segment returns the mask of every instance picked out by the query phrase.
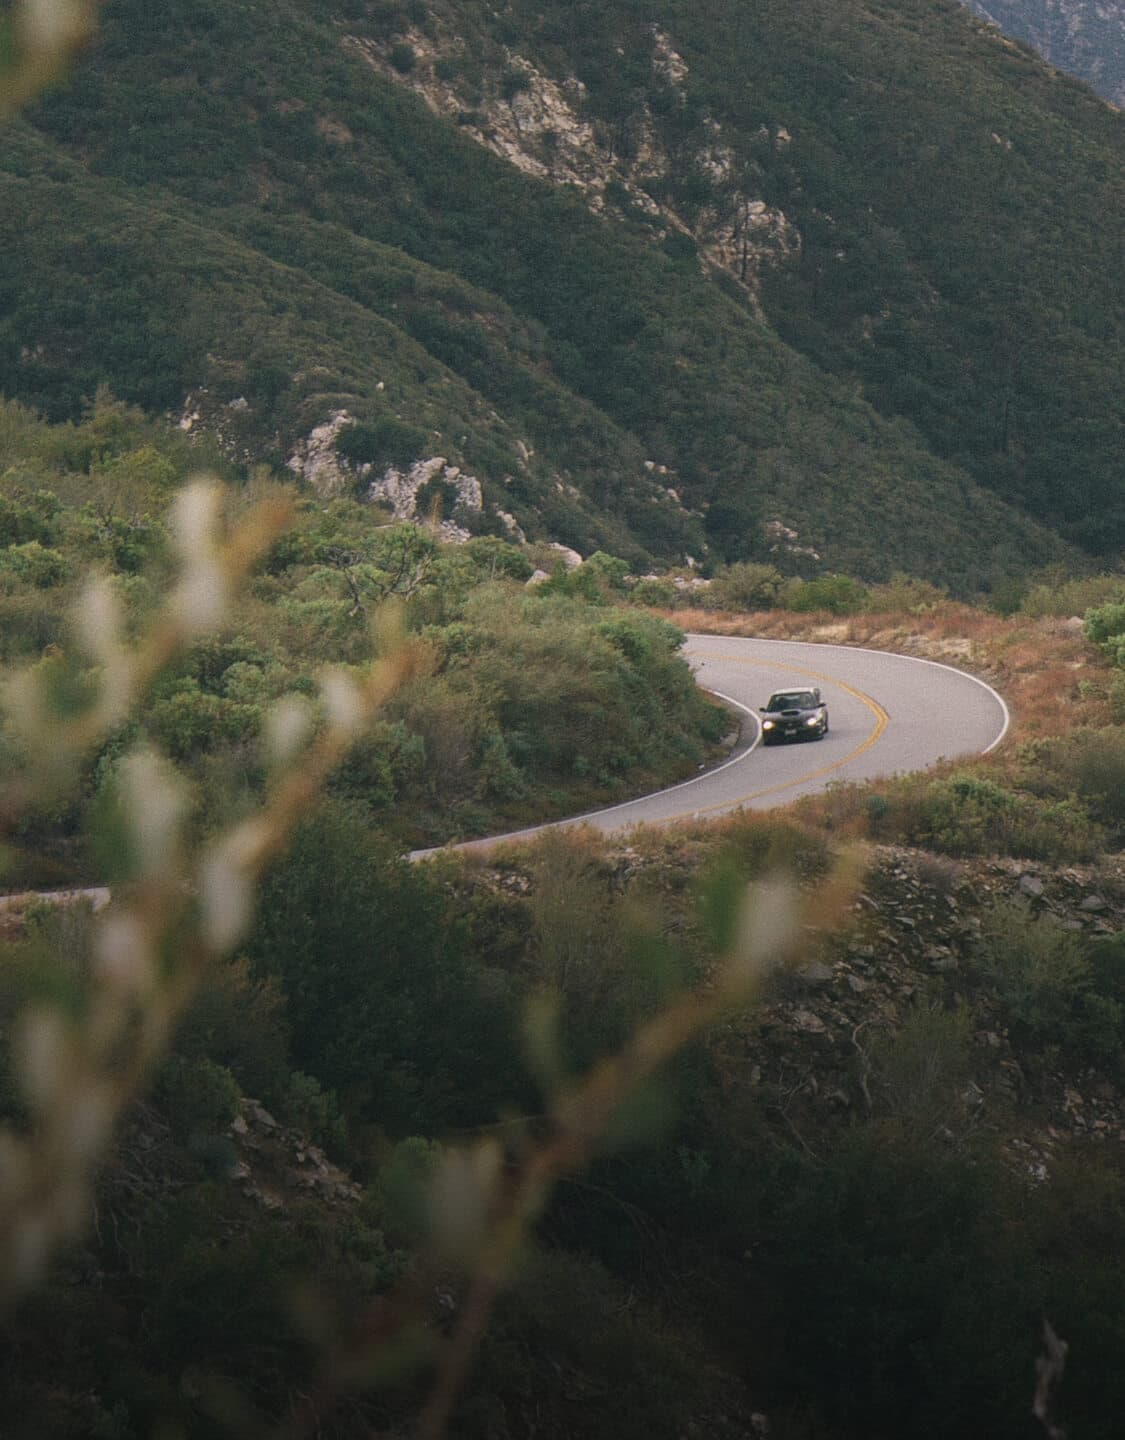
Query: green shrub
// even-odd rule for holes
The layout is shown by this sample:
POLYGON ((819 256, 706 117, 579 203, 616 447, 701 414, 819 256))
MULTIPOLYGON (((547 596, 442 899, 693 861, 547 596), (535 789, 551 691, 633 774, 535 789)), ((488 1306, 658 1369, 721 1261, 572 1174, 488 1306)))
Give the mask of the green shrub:
POLYGON ((1092 643, 1106 644, 1125 634, 1125 601, 1106 603, 1088 611, 1084 618, 1084 633, 1092 643))
POLYGON ((262 884, 255 927, 246 948, 256 975, 275 977, 287 996, 293 1065, 338 1095, 345 1114, 376 1124, 398 1136, 490 1121, 498 1104, 522 1092, 506 1043, 510 1017, 502 997, 489 990, 464 948, 459 927, 446 915, 438 882, 422 868, 403 864, 372 831, 366 810, 336 801, 326 804, 298 830, 290 849, 262 884))
POLYGON ((533 572, 533 567, 524 550, 519 547, 492 536, 477 536, 467 542, 461 549, 471 559, 479 575, 491 579, 508 578, 518 580, 527 580, 533 572))
POLYGON ((1104 845, 1104 835, 1078 803, 1067 799, 1045 800, 1004 787, 992 779, 962 771, 951 776, 928 782, 921 795, 903 805, 898 821, 910 840, 952 855, 1001 854, 1052 861, 1092 860, 1104 845))
POLYGON ((527 786, 526 778, 514 762, 503 735, 494 729, 483 735, 478 747, 476 759, 476 769, 480 793, 485 797, 507 802, 519 798, 526 794, 527 786))
POLYGON ((370 464, 377 468, 392 465, 403 466, 411 464, 426 453, 428 438, 425 431, 391 416, 383 416, 369 423, 360 422, 341 428, 335 442, 336 453, 353 465, 370 464))
POLYGON ((184 681, 176 691, 158 700, 151 708, 149 719, 152 732, 170 756, 182 761, 206 752, 223 743, 247 739, 257 734, 261 723, 261 710, 256 706, 237 703, 199 689, 190 681, 184 681))
POLYGON ((205 1059, 218 1063, 233 1074, 244 1093, 263 1100, 267 1105, 280 1105, 289 1085, 288 1051, 289 1030, 285 1014, 285 998, 275 981, 254 976, 246 959, 241 957, 215 965, 181 1022, 176 1039, 176 1053, 185 1063, 205 1059))
POLYGON ((205 1056, 187 1058, 173 1054, 165 1064, 158 1079, 157 1092, 177 1140, 185 1141, 194 1136, 210 1136, 224 1132, 239 1112, 240 1089, 229 1069, 205 1056))
POLYGON ((1121 603, 1125 597, 1125 576, 1101 575, 1032 583, 1020 607, 1021 613, 1033 617, 1049 616, 1063 618, 1085 615, 1089 611, 1110 603, 1121 603))
POLYGON ((1063 929, 1050 915, 1034 916, 1016 901, 997 904, 984 916, 974 964, 986 981, 994 986, 1019 1038, 1038 1047, 1058 1047, 1084 1061, 1114 1066, 1120 1063, 1125 1043, 1125 959, 1120 941, 1092 946, 1082 934, 1063 929))
POLYGON ((898 572, 889 581, 870 587, 865 609, 875 612, 886 611, 901 614, 917 615, 932 609, 947 599, 947 590, 930 582, 898 572))
POLYGON ((1095 820, 1108 828, 1112 837, 1119 842, 1125 835, 1125 731, 1118 726, 1097 730, 1081 730, 1034 747, 1034 760, 1040 769, 1031 776, 1032 781, 1051 777, 1062 793, 1077 795, 1095 820))
MULTIPOLYGON (((0 546, 21 545, 36 541, 45 546, 51 545, 56 538, 57 520, 61 507, 58 497, 51 492, 40 490, 29 496, 20 494, 0 495, 0 546)), ((8 476, 3 476, 4 483, 8 483, 8 476)))
POLYGON ((408 74, 413 71, 417 63, 417 56, 413 46, 406 42, 399 42, 394 45, 389 54, 390 64, 401 74, 408 74))
POLYGON ((746 1304, 753 1302, 763 1344, 758 1363, 779 1397, 769 1410, 780 1434, 793 1437, 986 1435, 1010 1437, 1022 1433, 1011 1417, 1023 1413, 1040 1297, 1035 1263, 999 1219, 1018 1210, 1011 1183, 987 1158, 877 1123, 846 1127, 838 1140, 812 1155, 783 1150, 759 1163, 766 1176, 761 1200, 745 1218, 745 1233, 755 1236, 753 1275, 740 1288, 746 1304))
POLYGON ((599 550, 588 556, 581 568, 596 577, 602 589, 606 592, 623 592, 629 569, 628 563, 623 559, 599 550))
POLYGON ((529 1252, 514 1285, 498 1304, 493 1332, 482 1346, 478 1387, 486 1393, 520 1393, 527 1384, 527 1354, 551 1356, 550 1364, 537 1366, 535 1382, 536 1403, 563 1415, 575 1411, 574 1386, 580 1381, 585 1393, 597 1397, 582 1407, 585 1413, 579 1427, 588 1440, 647 1440, 693 1434, 694 1417, 706 1413, 715 1400, 715 1381, 698 1342, 680 1318, 675 1325, 592 1257, 551 1250, 529 1252))
POLYGON ((500 89, 503 99, 510 104, 519 94, 524 93, 530 89, 531 81, 530 73, 521 68, 511 67, 501 76, 500 89))
POLYGON ((917 774, 882 781, 875 792, 862 785, 834 784, 821 795, 800 800, 796 810, 820 828, 923 847, 951 856, 1000 854, 1047 861, 1072 862, 1095 859, 1104 849, 1105 832, 1075 797, 1048 787, 1046 794, 1011 788, 986 774, 964 769, 938 778, 917 774))
POLYGON ((282 1104, 282 1112, 287 1122, 321 1144, 332 1154, 341 1156, 346 1153, 348 1134, 347 1126, 334 1093, 324 1089, 315 1077, 295 1070, 290 1076, 282 1104))
POLYGON ((1027 595, 1027 581, 1020 575, 1002 575, 994 581, 988 595, 989 607, 999 615, 1010 616, 1018 612, 1024 603, 1027 595))
POLYGON ((456 484, 443 478, 441 474, 436 474, 418 488, 414 496, 415 511, 416 515, 439 521, 452 517, 460 502, 460 495, 456 484))
POLYGON ((793 611, 805 613, 823 610, 839 615, 856 613, 863 608, 868 596, 867 590, 852 578, 842 575, 826 575, 812 580, 799 582, 786 590, 784 599, 785 607, 793 611))
POLYGON ((647 576, 639 579, 629 592, 629 598, 632 604, 670 610, 677 603, 678 593, 670 580, 661 577, 647 576))
POLYGON ((62 551, 41 545, 37 539, 22 544, 11 545, 0 552, 0 573, 6 572, 21 581, 38 589, 46 589, 63 584, 71 575, 71 564, 62 551))
POLYGON ((443 1156, 442 1146, 436 1141, 412 1135, 396 1143, 378 1170, 368 1189, 363 1208, 365 1220, 397 1239, 415 1244, 429 1236, 429 1190, 435 1172, 443 1156))
POLYGON ((897 1029, 878 1033, 871 1047, 874 1072, 873 1089, 878 1098, 879 1107, 909 1132, 920 1138, 958 1129, 965 1118, 961 1095, 970 1073, 970 1047, 972 1016, 967 1007, 948 1011, 938 1004, 917 1003, 897 1029))
POLYGON ((46 592, 14 585, 12 593, 5 593, 6 587, 0 583, 0 658, 9 661, 17 658, 36 659, 52 645, 61 645, 66 638, 70 620, 65 604, 66 591, 46 592))
POLYGON ((729 852, 745 875, 750 877, 766 875, 776 871, 795 873, 805 878, 818 878, 826 875, 830 862, 829 846, 823 836, 815 834, 786 818, 753 811, 744 811, 724 821, 724 836, 729 852))
POLYGON ((728 566, 718 572, 706 594, 706 603, 708 608, 754 611, 771 609, 777 605, 783 583, 781 573, 773 565, 750 562, 740 562, 728 566))

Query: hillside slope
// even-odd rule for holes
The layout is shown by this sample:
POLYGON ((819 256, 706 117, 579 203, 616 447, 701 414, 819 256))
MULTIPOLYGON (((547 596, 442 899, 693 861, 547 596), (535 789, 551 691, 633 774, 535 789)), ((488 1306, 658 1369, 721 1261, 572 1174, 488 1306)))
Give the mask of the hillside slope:
POLYGON ((588 550, 743 558, 768 551, 763 521, 782 521, 824 565, 878 577, 902 567, 967 590, 1066 553, 1049 528, 1100 551, 1119 544, 1122 401, 1113 380, 1120 357, 1122 170, 1120 123, 1083 91, 1011 51, 954 5, 914 4, 884 12, 658 3, 642 24, 631 5, 306 5, 200 4, 115 0, 103 10, 101 40, 72 78, 3 139, 0 165, 10 192, 0 313, 0 387, 62 417, 101 381, 153 408, 202 413, 234 437, 241 456, 285 462, 303 437, 336 414, 405 426, 413 454, 370 453, 372 466, 440 455, 480 477, 492 523, 501 508, 526 529, 588 550))
POLYGON ((1007 34, 1027 43, 1053 64, 1085 80, 1103 97, 1119 106, 1125 105, 1125 6, 1118 0, 985 0, 970 0, 971 7, 984 18, 992 21, 1007 34))

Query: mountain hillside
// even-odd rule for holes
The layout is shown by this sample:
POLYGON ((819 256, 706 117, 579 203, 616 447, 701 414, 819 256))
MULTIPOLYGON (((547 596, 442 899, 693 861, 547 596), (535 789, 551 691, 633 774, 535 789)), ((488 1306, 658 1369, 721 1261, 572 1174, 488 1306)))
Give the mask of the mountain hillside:
POLYGON ((1087 81, 1097 92, 1119 107, 1125 105, 1125 5, 1118 0, 983 0, 970 0, 971 8, 1011 36, 1025 42, 1057 66, 1087 81))
POLYGON ((510 3, 278 3, 267 16, 252 3, 110 0, 96 44, 72 75, 0 140, 5 267, 0 286, 0 389, 63 419, 100 385, 219 436, 236 462, 288 465, 325 488, 420 488, 436 475, 480 498, 469 526, 613 550, 635 561, 772 557, 794 568, 848 569, 873 579, 903 568, 967 591, 1069 554, 1067 543, 1111 554, 1125 537, 1120 468, 1125 408, 1119 385, 1125 162, 1120 117, 951 3, 763 5, 510 3))

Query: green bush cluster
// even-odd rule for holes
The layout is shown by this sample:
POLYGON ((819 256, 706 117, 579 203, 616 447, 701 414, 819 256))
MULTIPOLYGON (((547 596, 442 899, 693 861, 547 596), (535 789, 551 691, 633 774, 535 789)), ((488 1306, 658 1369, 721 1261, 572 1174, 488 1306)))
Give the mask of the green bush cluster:
MULTIPOLYGON (((220 1377, 227 1407, 251 1397, 271 1422, 308 1391, 325 1359, 310 1342, 310 1315, 334 1350, 404 1276, 416 1293, 429 1182, 447 1154, 440 1137, 541 1109, 537 1088, 590 1065, 710 967, 730 938, 745 881, 785 863, 813 876, 828 863, 825 845, 778 817, 742 817, 710 877, 656 866, 623 888, 613 859, 579 835, 553 834, 532 860, 523 890, 499 888, 471 869, 405 867, 380 845, 356 806, 333 803, 310 819, 262 887, 246 957, 220 968, 187 1017, 150 1106, 132 1120, 98 1193, 99 1234, 20 1314, 21 1356, 0 1359, 0 1389, 10 1421, 76 1440, 96 1426, 129 1435, 172 1423, 203 1436, 195 1397, 220 1377), (291 1186, 272 1210, 248 1202, 231 1174, 240 1154, 223 1138, 242 1094, 251 1092, 370 1182, 360 1203, 310 1204, 291 1186), (534 1013, 530 1079, 512 1041, 523 1013, 534 1013)), ((974 1014, 922 996, 893 1032, 862 1026, 851 1048, 867 1101, 843 1125, 825 1120, 817 1093, 750 1078, 765 1016, 733 1016, 677 1061, 666 1081, 632 1098, 592 1171, 560 1186, 497 1309, 455 1421, 459 1433, 482 1437, 528 1402, 561 1433, 677 1437, 702 1416, 747 1414, 765 1402, 777 1434, 1020 1434, 1043 1313, 1070 1343, 1083 1385, 1068 1397, 1068 1419, 1099 1440, 1111 1440, 1125 1391, 1113 1360, 1125 1291, 1125 1174, 1111 1147, 1056 1143, 1050 1183, 1028 1187, 1000 1157, 993 1128, 974 1123, 974 1014), (752 1374, 729 1357, 753 1353, 752 1374)), ((1015 1044, 1114 1074, 1121 1061, 1125 952, 1117 937, 1092 942, 1013 906, 987 916, 974 954, 992 1026, 998 1011, 1015 1044)), ((81 923, 50 963, 41 945, 46 915, 28 940, 0 945, 2 1013, 45 986, 70 987, 92 958, 81 923)), ((349 1422, 405 1428, 423 1393, 403 1355, 380 1348, 380 1386, 348 1397, 349 1422)), ((22 1115, 18 1094, 1 1092, 9 1115, 22 1115)))
POLYGON ((831 786, 822 797, 798 804, 798 810, 815 815, 819 822, 835 830, 858 830, 880 841, 909 844, 951 856, 1004 855, 1061 863, 1093 860, 1103 853, 1108 839, 1101 808, 1076 795, 1072 786, 1047 784, 1042 772, 1005 781, 985 773, 963 770, 944 776, 911 775, 880 782, 877 787, 844 784, 831 786))
MULTIPOLYGON (((89 773, 66 824, 26 817, 21 837, 30 848, 34 835, 72 866, 101 866, 111 846, 80 855, 73 841, 91 804, 111 815, 116 757, 142 732, 194 776, 200 825, 231 816, 261 795, 267 774, 254 753, 266 713, 280 695, 313 693, 315 673, 326 663, 361 666, 375 653, 371 622, 384 602, 397 599, 433 658, 427 674, 405 688, 332 780, 335 794, 365 805, 373 821, 413 844, 502 828, 539 813, 572 810, 697 765, 722 728, 691 682, 677 632, 643 615, 620 610, 629 563, 598 550, 575 573, 562 572, 535 593, 522 588, 533 569, 527 550, 491 534, 443 548, 424 527, 384 523, 370 508, 348 497, 320 503, 287 491, 297 510, 295 524, 273 545, 224 633, 197 645, 159 676, 137 717, 90 760, 89 773)), ((192 456, 181 440, 103 393, 79 425, 50 426, 14 406, 0 406, 12 469, 0 489, 0 608, 0 655, 36 657, 55 646, 47 666, 57 693, 82 695, 92 679, 67 635, 67 609, 91 565, 110 571, 130 628, 140 626, 172 572, 167 512, 192 456)), ((355 456, 414 457, 421 433, 393 421, 341 431, 363 443, 355 456)), ((251 498, 236 486, 227 493, 232 513, 251 498)))
POLYGON ((1097 824, 1103 826, 1111 844, 1118 845, 1125 837, 1125 730, 1117 725, 1096 729, 1080 729, 1063 736, 1035 742, 1021 751, 1022 773, 1028 787, 1046 796, 1076 797, 1097 824))
POLYGON ((1050 616, 1065 618, 1081 616, 1108 603, 1117 603, 1125 593, 1125 579, 1118 575, 1106 575, 1074 577, 1058 572, 1042 582, 1031 578, 1020 606, 1020 613, 1033 617, 1050 616))
POLYGON ((224 1132, 239 1112, 240 1089, 230 1070, 205 1056, 187 1059, 177 1055, 172 1057, 164 1066, 158 1081, 157 1092, 177 1138, 184 1141, 197 1137, 210 1137, 224 1132))
POLYGON ((382 416, 370 422, 359 422, 342 427, 335 442, 336 451, 344 459, 355 465, 369 464, 378 469, 391 465, 408 466, 424 456, 427 444, 427 434, 417 427, 390 416, 382 416))
POLYGON ((1033 916, 1026 907, 1013 903, 997 905, 984 917, 974 962, 986 982, 994 986, 1020 1041, 1040 1056, 1061 1050, 1075 1060, 1117 1073, 1125 1062, 1125 947, 1119 937, 1095 941, 1063 928, 1050 916, 1033 916))
POLYGON ((803 613, 823 610, 836 615, 888 611, 897 613, 918 614, 932 608, 946 598, 947 591, 929 581, 898 573, 882 584, 867 586, 850 576, 827 574, 807 580, 784 576, 777 566, 763 562, 739 562, 719 568, 700 600, 707 608, 753 612, 763 610, 782 609, 803 613))
POLYGON ((917 800, 917 809, 913 814, 908 800, 904 821, 910 841, 947 854, 1006 854, 1051 861, 1090 859, 1099 853, 1104 839, 1099 829, 1080 805, 1068 799, 1043 801, 984 777, 967 772, 927 783, 917 800))

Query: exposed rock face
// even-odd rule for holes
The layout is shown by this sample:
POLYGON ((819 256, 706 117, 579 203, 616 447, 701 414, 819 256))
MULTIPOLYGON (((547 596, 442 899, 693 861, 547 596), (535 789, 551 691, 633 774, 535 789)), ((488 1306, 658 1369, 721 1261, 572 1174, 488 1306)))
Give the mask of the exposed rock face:
MULTIPOLYGON (((653 181, 668 173, 671 161, 660 145, 652 115, 644 103, 611 132, 584 118, 585 86, 575 77, 559 83, 522 56, 512 55, 508 74, 469 108, 458 93, 456 80, 440 79, 440 61, 456 49, 456 36, 435 41, 416 30, 407 35, 416 63, 405 75, 393 67, 376 43, 350 35, 345 42, 382 73, 413 88, 437 114, 456 120, 461 130, 523 172, 580 190, 594 212, 605 209, 612 185, 667 232, 689 236, 697 242, 702 265, 726 270, 755 294, 760 267, 785 262, 800 252, 800 235, 785 215, 753 193, 751 177, 738 175, 733 151, 718 141, 719 125, 710 122, 711 141, 701 147, 693 163, 714 185, 715 200, 700 207, 690 219, 648 193, 653 181)), ((667 34, 653 27, 652 69, 682 101, 689 68, 667 34)))
POLYGON ((666 80, 673 89, 683 93, 683 84, 688 74, 688 67, 680 55, 675 51, 669 36, 654 26, 653 35, 654 47, 653 64, 654 70, 666 80))
POLYGON ((250 463, 258 452, 260 443, 256 428, 259 418, 253 405, 242 395, 227 400, 207 386, 201 386, 185 395, 178 415, 171 411, 168 416, 183 432, 192 436, 206 435, 219 446, 223 453, 234 462, 243 464, 250 463))
POLYGON ((362 1198, 362 1189, 349 1174, 332 1163, 322 1150, 299 1131, 282 1125, 254 1098, 242 1098, 240 1113, 233 1122, 228 1133, 238 1152, 239 1161, 229 1177, 240 1183, 243 1193, 263 1210, 285 1213, 294 1199, 311 1193, 330 1208, 351 1208, 362 1198))
POLYGON ((370 499, 390 506, 397 520, 406 521, 430 518, 418 513, 418 497, 423 488, 435 480, 457 493, 450 517, 439 520, 440 538, 451 541, 464 541, 471 533, 452 518, 458 511, 479 513, 484 508, 481 487, 476 477, 463 474, 459 467, 449 464, 444 457, 437 456, 418 461, 405 471, 390 466, 380 478, 371 482, 368 493, 370 499))
POLYGON ((526 543, 526 535, 512 514, 501 509, 496 509, 497 517, 503 526, 509 538, 513 543, 522 544, 526 543))
POLYGON ((343 428, 354 423, 353 417, 345 410, 334 412, 326 422, 314 428, 306 439, 298 441, 286 464, 288 469, 296 474, 325 498, 346 494, 355 484, 355 475, 336 452, 336 441, 343 428))
POLYGON ((778 520, 772 520, 765 523, 763 528, 771 553, 782 552, 794 556, 808 558, 818 562, 821 557, 814 548, 798 544, 800 532, 778 520))
POLYGON ((577 551, 558 542, 552 542, 549 547, 552 551, 556 553, 567 570, 574 570, 583 564, 583 558, 577 551))

